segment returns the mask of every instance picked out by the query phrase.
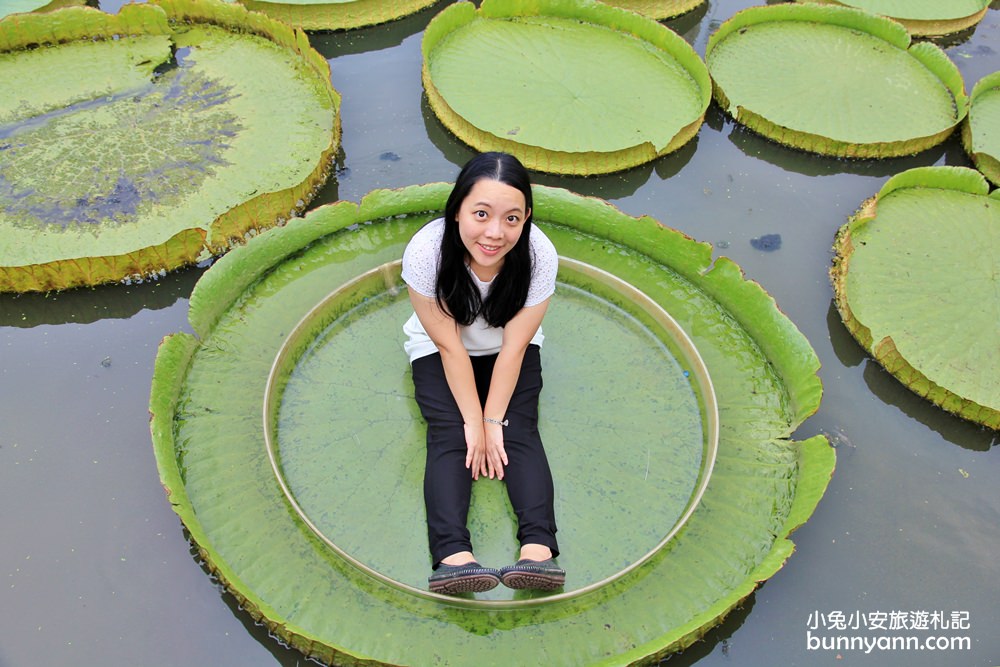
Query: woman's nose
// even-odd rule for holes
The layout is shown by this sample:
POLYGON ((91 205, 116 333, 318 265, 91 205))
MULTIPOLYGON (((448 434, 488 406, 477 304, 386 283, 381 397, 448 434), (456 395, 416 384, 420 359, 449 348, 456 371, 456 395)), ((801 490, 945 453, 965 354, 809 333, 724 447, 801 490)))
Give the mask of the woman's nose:
POLYGON ((497 218, 491 218, 486 226, 485 233, 491 238, 501 238, 502 232, 501 221, 497 218))

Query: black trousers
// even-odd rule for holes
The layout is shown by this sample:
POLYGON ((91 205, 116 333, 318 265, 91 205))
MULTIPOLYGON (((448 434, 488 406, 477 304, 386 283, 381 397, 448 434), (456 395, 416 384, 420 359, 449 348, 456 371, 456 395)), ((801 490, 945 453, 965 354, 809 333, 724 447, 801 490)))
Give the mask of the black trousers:
MULTIPOLYGON (((454 553, 473 550, 467 525, 472 483, 471 471, 465 467, 467 452, 463 419, 446 379, 440 355, 436 353, 416 360, 411 364, 416 399, 427 425, 427 449, 424 489, 430 551, 434 568, 444 558, 454 553)), ((504 444, 509 463, 504 469, 504 480, 509 498, 518 521, 517 538, 520 544, 536 543, 548 546, 557 556, 556 527, 553 505, 554 495, 552 477, 538 430, 538 397, 542 387, 540 352, 538 345, 529 345, 525 353, 519 377, 504 419, 510 422, 504 429, 504 444)), ((471 357, 480 404, 485 404, 497 354, 471 357)))

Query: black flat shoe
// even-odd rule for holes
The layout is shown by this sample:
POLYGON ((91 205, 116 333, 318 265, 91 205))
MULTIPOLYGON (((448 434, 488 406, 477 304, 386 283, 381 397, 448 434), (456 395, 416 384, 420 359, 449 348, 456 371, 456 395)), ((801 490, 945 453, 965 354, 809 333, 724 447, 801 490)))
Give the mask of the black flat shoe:
POLYGON ((453 565, 441 564, 435 573, 428 578, 430 591, 445 594, 454 594, 484 592, 495 588, 500 582, 500 572, 493 568, 484 567, 474 561, 461 565, 453 565))
POLYGON ((505 586, 512 589, 530 589, 548 591, 556 590, 564 585, 566 574, 564 570, 556 565, 552 558, 542 561, 523 559, 514 564, 500 569, 500 579, 505 586))

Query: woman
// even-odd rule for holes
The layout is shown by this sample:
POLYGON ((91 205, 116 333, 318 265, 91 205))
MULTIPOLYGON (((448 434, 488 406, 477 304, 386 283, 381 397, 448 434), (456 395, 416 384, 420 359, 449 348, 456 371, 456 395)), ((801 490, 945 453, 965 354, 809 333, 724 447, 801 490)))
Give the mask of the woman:
POLYGON ((551 474, 537 428, 538 396, 542 386, 539 351, 543 338, 540 325, 555 287, 558 256, 550 240, 532 225, 532 194, 527 172, 517 159, 504 153, 484 153, 470 160, 460 172, 446 205, 444 216, 425 225, 409 242, 403 256, 403 274, 415 313, 404 326, 417 401, 428 426, 424 490, 433 573, 429 579, 430 590, 448 594, 488 591, 501 582, 511 588, 553 590, 565 584, 565 572, 552 560, 558 555, 551 474), (518 521, 519 561, 498 570, 477 564, 466 525, 472 482, 482 476, 504 480, 518 521))

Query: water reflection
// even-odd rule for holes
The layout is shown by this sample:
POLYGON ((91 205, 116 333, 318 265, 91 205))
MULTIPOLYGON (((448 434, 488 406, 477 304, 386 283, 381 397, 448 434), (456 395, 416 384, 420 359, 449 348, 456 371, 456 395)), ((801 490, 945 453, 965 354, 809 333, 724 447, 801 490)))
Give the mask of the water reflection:
MULTIPOLYGON (((718 649, 726 661, 733 659, 731 638, 740 628, 748 617, 756 602, 756 591, 749 596, 738 606, 726 615, 723 621, 709 631, 698 641, 682 652, 668 655, 658 664, 665 667, 690 667, 713 653, 718 649)), ((737 660, 735 664, 741 663, 737 660)))
POLYGON ((325 183, 317 190, 315 195, 308 207, 310 210, 324 204, 335 202, 340 199, 339 195, 340 183, 341 179, 349 177, 350 172, 345 151, 342 141, 333 159, 333 163, 331 171, 325 183))
POLYGON ((961 45, 969 41, 976 33, 977 24, 964 30, 947 35, 927 38, 914 38, 932 42, 943 49, 945 49, 961 45))
POLYGON ((268 650, 281 667, 299 667, 304 660, 302 652, 291 647, 280 638, 274 634, 263 624, 258 622, 243 608, 235 597, 227 593, 223 585, 201 556, 187 528, 183 528, 183 534, 190 544, 189 552, 193 560, 197 562, 203 572, 212 582, 219 594, 219 598, 231 612, 233 616, 245 629, 248 635, 254 638, 260 645, 268 650))
POLYGON ((998 433, 958 417, 934 405, 910 390, 871 358, 865 366, 863 373, 864 380, 871 392, 885 403, 896 407, 909 417, 921 423, 940 434, 944 440, 968 450, 977 451, 987 451, 997 443, 998 433))
POLYGON ((540 184, 566 188, 583 195, 598 197, 611 200, 624 198, 635 194, 637 190, 649 182, 654 171, 660 179, 665 180, 678 174, 689 162, 695 154, 698 143, 697 136, 676 151, 652 161, 624 171, 594 176, 565 176, 541 173, 534 175, 533 181, 540 184))
POLYGON ((456 166, 456 174, 460 167, 478 152, 458 140, 441 122, 430 106, 426 93, 422 91, 420 104, 421 114, 428 139, 438 149, 445 159, 456 166))
POLYGON ((856 159, 827 156, 788 147, 766 138, 745 126, 734 121, 734 126, 728 137, 732 144, 749 157, 761 160, 780 167, 784 170, 810 176, 825 176, 843 173, 874 177, 888 177, 914 167, 927 166, 938 163, 947 155, 954 160, 956 148, 961 152, 963 165, 969 161, 962 151, 960 143, 955 144, 955 133, 943 143, 915 155, 883 159, 856 159))
POLYGON ((706 1, 688 12, 678 17, 660 22, 661 23, 683 37, 688 42, 693 44, 697 38, 701 28, 702 20, 707 13, 710 2, 706 1))
POLYGON ((827 321, 832 347, 839 361, 846 367, 856 367, 865 362, 862 374, 864 381, 873 394, 885 404, 895 406, 909 417, 925 425, 941 435, 944 439, 965 449, 976 451, 986 451, 997 444, 998 433, 953 415, 914 393, 875 361, 850 333, 844 324, 832 298, 827 314, 827 321))
POLYGON ((170 307, 180 300, 188 298, 195 283, 208 266, 200 266, 170 273, 158 279, 130 285, 114 284, 47 293, 0 294, 0 326, 27 328, 43 325, 71 323, 84 324, 107 319, 128 319, 143 310, 160 310, 170 307))
POLYGON ((867 353, 850 333, 845 326, 833 299, 831 298, 827 314, 827 324, 832 347, 839 361, 846 367, 856 367, 868 357, 867 353))
POLYGON ((432 18, 451 2, 443 0, 426 9, 385 24, 345 31, 332 31, 310 32, 310 44, 322 55, 329 60, 346 55, 353 55, 377 51, 399 46, 407 38, 423 31, 432 18))
MULTIPOLYGON (((630 196, 649 181, 654 170, 660 178, 664 180, 676 175, 689 163, 696 151, 698 140, 697 136, 679 149, 655 160, 621 172, 591 176, 569 176, 540 173, 533 173, 533 182, 542 185, 566 188, 582 195, 611 199, 618 199, 630 196)), ((428 137, 448 161, 455 165, 456 171, 477 152, 457 139, 441 122, 431 108, 425 94, 421 97, 421 110, 428 137)))

